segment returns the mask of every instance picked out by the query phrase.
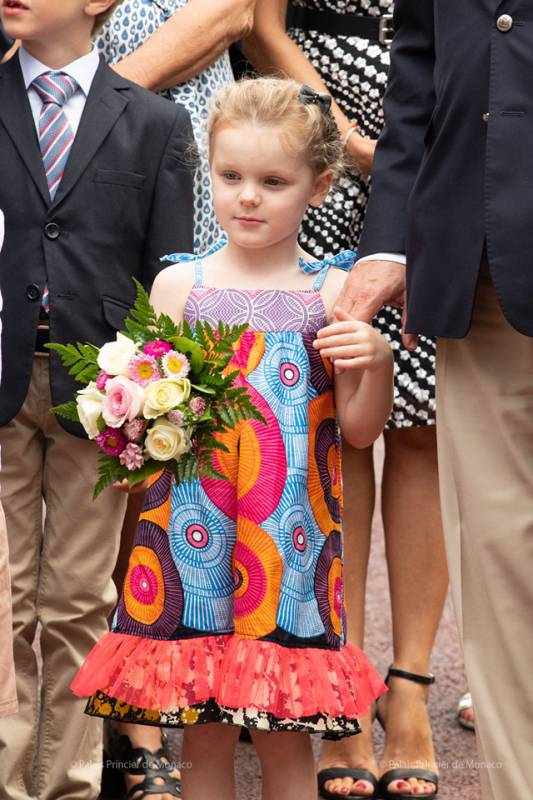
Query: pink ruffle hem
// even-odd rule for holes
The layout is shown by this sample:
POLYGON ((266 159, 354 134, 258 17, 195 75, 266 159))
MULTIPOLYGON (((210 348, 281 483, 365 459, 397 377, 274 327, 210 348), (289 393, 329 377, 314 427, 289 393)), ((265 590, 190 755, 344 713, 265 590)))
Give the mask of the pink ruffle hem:
POLYGON ((133 706, 162 711, 193 706, 213 699, 221 706, 231 708, 253 708, 271 713, 277 717, 296 719, 322 713, 334 717, 358 718, 367 715, 371 703, 386 691, 386 686, 364 652, 348 643, 339 651, 315 648, 289 648, 275 643, 226 635, 168 641, 150 639, 110 632, 93 648, 70 687, 76 696, 90 696, 98 690, 133 706))

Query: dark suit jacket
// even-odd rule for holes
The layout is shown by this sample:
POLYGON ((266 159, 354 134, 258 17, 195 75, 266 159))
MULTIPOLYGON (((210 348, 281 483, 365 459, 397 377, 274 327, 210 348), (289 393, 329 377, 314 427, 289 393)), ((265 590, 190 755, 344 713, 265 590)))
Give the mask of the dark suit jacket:
POLYGON ((408 310, 407 331, 454 338, 464 337, 469 328, 480 261, 485 241, 492 276, 506 319, 520 332, 533 336, 533 4, 526 0, 397 0, 395 10, 396 34, 392 49, 390 78, 385 100, 386 125, 378 146, 373 173, 373 186, 358 256, 382 251, 407 253, 408 310), (503 13, 512 16, 512 27, 506 33, 498 29, 497 21, 503 13))
MULTIPOLYGON (((101 63, 95 76, 62 180, 51 204, 36 131, 17 56, 0 68, 0 205, 5 215, 5 242, 0 258, 0 284, 4 300, 2 349, 3 377, 0 393, 0 425, 4 425, 16 415, 24 401, 30 381, 42 290, 47 283, 50 293, 50 340, 59 342, 90 341, 98 346, 113 339, 136 295, 132 276, 136 276, 148 290, 161 267, 160 257, 169 252, 193 250, 193 201, 191 156, 192 131, 186 110, 129 82, 101 63)), ((51 388, 54 405, 72 399, 79 384, 74 384, 54 353, 51 357, 51 388)), ((82 436, 82 427, 59 419, 65 429, 82 436)))
POLYGON ((2 25, 1 19, 0 21, 0 60, 4 56, 7 51, 11 48, 13 44, 13 40, 12 40, 6 35, 2 25))

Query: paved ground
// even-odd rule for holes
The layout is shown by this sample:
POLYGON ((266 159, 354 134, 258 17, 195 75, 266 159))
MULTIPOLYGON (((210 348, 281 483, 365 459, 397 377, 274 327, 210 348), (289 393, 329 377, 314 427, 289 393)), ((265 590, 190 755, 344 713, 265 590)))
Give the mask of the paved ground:
MULTIPOLYGON (((465 686, 462 661, 451 603, 448 599, 438 638, 431 668, 438 679, 430 694, 430 710, 441 774, 441 788, 439 796, 442 800, 481 800, 479 781, 474 767, 477 757, 474 734, 459 727, 455 720, 455 705, 465 686)), ((381 520, 376 518, 373 534, 373 545, 368 585, 367 638, 366 650, 383 674, 392 660, 390 646, 391 641, 389 607, 381 520)), ((260 776, 259 765, 252 746, 239 744, 236 766, 238 781, 238 800, 260 800, 260 776)), ((377 723, 375 728, 376 742, 379 749, 382 744, 382 736, 377 723)), ((174 739, 174 747, 178 751, 179 734, 174 739)), ((318 754, 320 745, 317 740, 315 749, 318 754)), ((216 777, 213 775, 213 786, 216 787, 216 777)), ((378 448, 377 460, 381 456, 378 448)))

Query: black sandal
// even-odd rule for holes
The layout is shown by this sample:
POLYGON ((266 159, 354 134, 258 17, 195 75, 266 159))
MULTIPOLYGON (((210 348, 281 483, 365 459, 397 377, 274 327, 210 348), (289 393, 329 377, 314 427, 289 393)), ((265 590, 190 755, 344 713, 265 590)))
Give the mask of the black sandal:
POLYGON ((168 749, 167 738, 162 732, 162 746, 154 752, 142 747, 132 747, 129 737, 124 735, 119 736, 118 748, 124 763, 123 773, 138 776, 144 776, 144 780, 132 786, 122 800, 144 800, 150 796, 167 793, 174 798, 181 798, 181 783, 179 778, 175 778, 170 774, 174 769, 172 762, 172 757, 168 749))
POLYGON ((376 791, 378 784, 378 780, 370 771, 361 768, 337 767, 333 767, 321 770, 317 773, 319 795, 326 800, 338 800, 343 797, 348 797, 337 793, 332 793, 325 789, 325 783, 331 780, 348 777, 353 779, 355 784, 360 780, 366 781, 372 784, 374 792, 370 795, 349 795, 349 798, 360 798, 360 800, 370 800, 376 797, 376 791))
MULTIPOLYGON (((436 800, 438 793, 438 775, 434 772, 429 770, 413 768, 397 768, 389 770, 381 776, 378 783, 376 796, 382 800, 413 800, 413 798, 420 798, 420 800, 436 800), (410 778, 415 778, 435 785, 435 791, 427 794, 407 794, 390 792, 387 787, 391 782, 399 780, 406 781, 410 778)), ((421 675, 395 668, 391 666, 388 671, 384 683, 388 685, 390 678, 395 677, 406 679, 422 685, 431 685, 435 683, 435 675, 421 675)), ((385 731, 384 724, 378 713, 375 713, 380 724, 385 731)))

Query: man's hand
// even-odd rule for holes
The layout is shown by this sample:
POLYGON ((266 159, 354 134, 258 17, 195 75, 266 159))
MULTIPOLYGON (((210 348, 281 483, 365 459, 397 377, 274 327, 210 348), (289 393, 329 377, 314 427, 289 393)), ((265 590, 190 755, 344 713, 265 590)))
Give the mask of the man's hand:
MULTIPOLYGON (((405 265, 390 261, 369 260, 358 263, 349 275, 337 300, 336 305, 349 312, 354 318, 370 324, 374 316, 386 305, 404 308, 404 323, 405 321, 405 265)), ((402 340, 407 349, 414 350, 417 344, 417 338, 412 334, 402 333, 402 340)))

